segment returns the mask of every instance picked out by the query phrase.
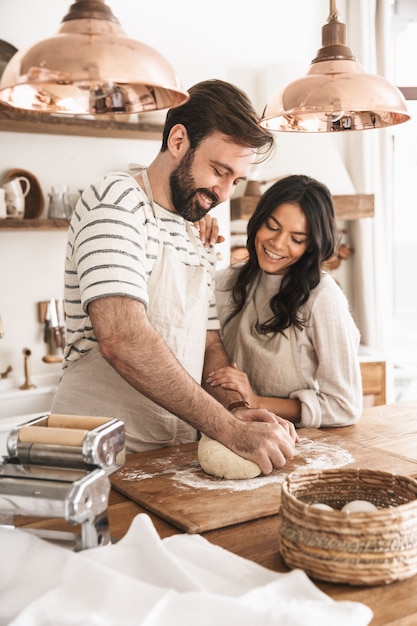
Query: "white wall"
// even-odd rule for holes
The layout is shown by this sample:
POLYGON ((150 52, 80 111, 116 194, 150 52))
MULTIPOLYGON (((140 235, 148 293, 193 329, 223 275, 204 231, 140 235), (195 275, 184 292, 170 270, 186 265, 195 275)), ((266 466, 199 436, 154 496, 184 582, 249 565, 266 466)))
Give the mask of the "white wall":
MULTIPOLYGON (((108 0, 108 4, 128 35, 155 47, 172 63, 186 88, 198 81, 215 77, 233 82, 247 92, 260 114, 269 94, 265 92, 265 75, 269 76, 267 90, 272 89, 271 75, 276 71, 276 87, 287 81, 289 73, 295 78, 306 70, 321 44, 321 28, 327 19, 329 8, 328 0, 293 0, 289 2, 268 1, 256 6, 248 0, 212 0, 204 6, 192 0, 154 0, 150 2, 133 2, 129 0, 108 0)), ((37 320, 36 302, 62 296, 63 266, 66 236, 64 232, 0 232, 0 311, 5 333, 0 342, 0 373, 10 364, 14 367, 14 375, 23 376, 23 347, 32 349, 32 374, 46 373, 58 367, 41 362, 46 350, 42 340, 42 330, 37 320)), ((74 190, 81 188, 109 169, 125 169, 130 162, 149 163, 159 148, 159 142, 26 134, 2 132, 0 136, 0 178, 9 168, 27 169, 38 178, 44 193, 47 207, 47 193, 52 185, 66 183, 74 190)), ((70 0, 0 0, 0 38, 21 49, 54 34, 71 4, 70 0)), ((338 9, 344 22, 344 1, 338 1, 338 9)), ((310 156, 314 162, 319 156, 315 153, 310 156)))

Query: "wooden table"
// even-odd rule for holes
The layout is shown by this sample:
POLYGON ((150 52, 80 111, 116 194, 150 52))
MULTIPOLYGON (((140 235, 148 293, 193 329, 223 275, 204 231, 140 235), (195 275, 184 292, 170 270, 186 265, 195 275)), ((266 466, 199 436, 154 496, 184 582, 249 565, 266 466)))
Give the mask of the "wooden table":
MULTIPOLYGON (((410 475, 417 477, 417 401, 367 408, 357 425, 344 428, 315 430, 311 429, 300 429, 300 435, 338 443, 350 441, 364 448, 372 462, 372 468, 410 475)), ((371 626, 417 626, 417 575, 405 581, 377 587, 358 587, 314 581, 317 586, 335 600, 359 601, 369 606, 375 614, 371 626)), ((288 571, 278 551, 278 517, 275 515, 201 534, 210 541, 230 551, 278 572, 288 571)), ((112 489, 109 501, 109 521, 112 540, 123 537, 135 516, 140 513, 150 513, 143 508, 112 489)), ((156 528, 162 538, 182 532, 156 515, 150 514, 156 528)), ((44 528, 60 528, 59 522, 23 520, 18 525, 29 525, 44 528)))

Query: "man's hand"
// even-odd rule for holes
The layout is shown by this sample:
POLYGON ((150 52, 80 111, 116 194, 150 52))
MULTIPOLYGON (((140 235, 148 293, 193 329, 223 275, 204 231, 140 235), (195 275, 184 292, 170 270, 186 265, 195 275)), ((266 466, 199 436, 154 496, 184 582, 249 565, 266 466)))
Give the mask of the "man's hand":
POLYGON ((299 439, 293 424, 276 416, 265 409, 239 409, 232 412, 237 420, 233 427, 232 440, 223 443, 237 454, 254 462, 258 465, 265 476, 269 474, 274 470, 282 467, 295 455, 295 447, 299 439))
POLYGON ((243 421, 277 423, 284 429, 295 443, 298 443, 300 439, 294 424, 290 421, 285 419, 266 409, 259 409, 261 408, 253 409, 240 408, 232 410, 234 415, 243 421))

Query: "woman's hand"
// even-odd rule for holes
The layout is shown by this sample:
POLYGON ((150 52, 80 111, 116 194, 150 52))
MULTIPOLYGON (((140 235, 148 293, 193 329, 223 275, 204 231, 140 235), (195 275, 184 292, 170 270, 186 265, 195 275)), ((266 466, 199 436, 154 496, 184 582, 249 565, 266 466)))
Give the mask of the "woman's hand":
POLYGON ((241 396, 243 400, 247 402, 252 407, 259 407, 259 397, 254 392, 251 387, 247 374, 238 368, 236 364, 233 362, 231 366, 222 367, 210 373, 206 382, 214 387, 218 386, 238 392, 241 396))
POLYGON ((225 241, 225 238, 219 234, 219 229, 218 222, 217 218, 210 216, 212 215, 207 214, 204 218, 194 223, 195 227, 199 230, 200 237, 203 243, 206 248, 217 243, 221 243, 225 241))

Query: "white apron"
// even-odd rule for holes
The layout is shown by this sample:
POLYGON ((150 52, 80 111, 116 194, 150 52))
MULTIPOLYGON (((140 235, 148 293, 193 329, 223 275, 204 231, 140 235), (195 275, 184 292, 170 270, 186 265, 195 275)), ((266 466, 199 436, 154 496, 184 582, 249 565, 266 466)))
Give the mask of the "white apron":
POLYGON ((262 323, 271 315, 269 305, 267 309, 264 301, 257 303, 255 294, 260 277, 251 287, 243 309, 226 325, 223 340, 229 358, 236 363, 240 369, 248 374, 252 388, 257 395, 287 398, 292 391, 306 388, 298 372, 299 357, 295 330, 292 326, 281 333, 274 333, 266 335, 260 334, 256 331, 256 325, 258 321, 262 323))
MULTIPOLYGON (((197 437, 197 431, 185 422, 157 405, 126 382, 108 363, 102 356, 97 347, 73 363, 66 369, 53 405, 53 412, 71 412, 79 414, 116 417, 124 421, 126 430, 126 444, 129 451, 141 451, 195 441, 197 437)), ((149 304, 148 315, 151 325, 163 338, 185 370, 200 384, 203 369, 206 339, 208 307, 206 268, 186 266, 178 260, 174 251, 161 243, 155 263, 148 281, 149 304)), ((158 221, 146 170, 141 175, 155 217, 158 221)), ((196 242, 195 235, 190 224, 185 222, 190 238, 196 242)))

